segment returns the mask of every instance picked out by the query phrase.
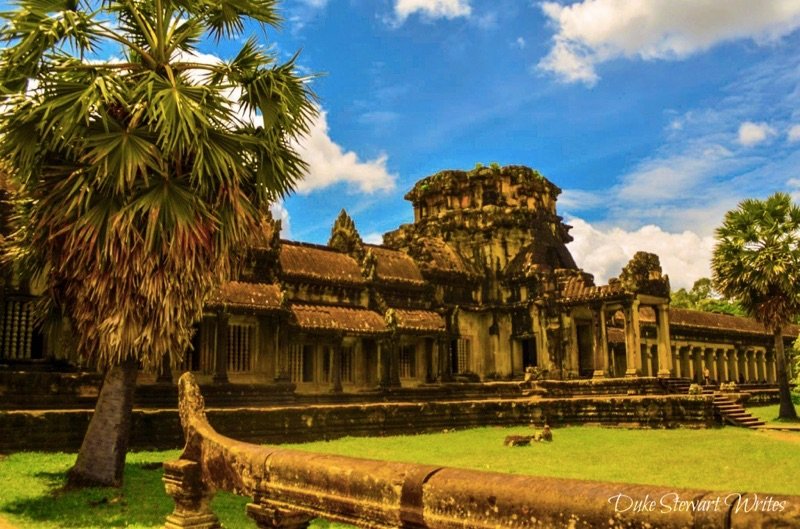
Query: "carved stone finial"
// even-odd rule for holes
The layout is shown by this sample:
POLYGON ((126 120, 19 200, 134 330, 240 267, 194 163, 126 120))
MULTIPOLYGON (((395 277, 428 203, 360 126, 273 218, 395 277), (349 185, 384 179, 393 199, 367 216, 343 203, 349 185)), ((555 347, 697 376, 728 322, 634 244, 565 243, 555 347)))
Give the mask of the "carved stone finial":
POLYGON ((329 238, 328 246, 356 258, 359 262, 363 259, 364 251, 364 244, 355 226, 354 222, 343 208, 332 227, 330 240, 329 238))
POLYGON ((384 317, 387 325, 392 332, 396 331, 398 323, 397 320, 397 315, 395 309, 389 308, 385 313, 384 317))
POLYGON ((375 280, 377 276, 377 259, 375 255, 369 248, 365 253, 362 262, 362 272, 365 277, 370 280, 375 280))

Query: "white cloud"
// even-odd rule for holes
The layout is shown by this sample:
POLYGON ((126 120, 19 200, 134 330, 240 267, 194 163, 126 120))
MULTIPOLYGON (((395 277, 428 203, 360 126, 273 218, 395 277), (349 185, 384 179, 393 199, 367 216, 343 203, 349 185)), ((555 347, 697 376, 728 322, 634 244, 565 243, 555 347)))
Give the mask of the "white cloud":
MULTIPOLYGON (((372 160, 362 161, 354 151, 346 151, 330 138, 326 111, 318 108, 319 114, 311 125, 308 134, 294 142, 300 156, 308 165, 307 175, 295 186, 298 193, 308 193, 342 182, 349 184, 353 190, 365 193, 373 193, 377 191, 389 191, 394 189, 396 176, 389 173, 386 167, 387 155, 383 154, 372 160)), ((215 64, 221 62, 220 58, 209 54, 197 53, 186 57, 203 64, 215 64)), ((253 113, 246 113, 239 107, 239 117, 256 125, 263 125, 263 116, 253 113)), ((238 100, 241 92, 229 89, 226 95, 232 101, 238 100)), ((206 73, 191 69, 188 74, 200 79, 204 78, 206 73)), ((318 3, 322 0, 310 0, 318 3)))
POLYGON ((539 68, 554 73, 567 82, 582 82, 590 86, 598 80, 595 65, 612 59, 638 57, 645 60, 664 59, 681 59, 725 41, 748 38, 759 43, 773 41, 800 27, 800 3, 796 0, 763 0, 756 3, 751 0, 584 0, 567 6, 548 1, 541 4, 542 10, 557 30, 550 53, 539 62, 539 68))
POLYGON ((367 234, 363 238, 363 242, 370 244, 383 245, 383 234, 376 232, 372 232, 367 234))
POLYGON ((571 233, 575 240, 568 246, 579 267, 594 275, 598 284, 606 283, 610 277, 618 277, 622 269, 637 251, 647 251, 659 255, 662 270, 669 275, 672 289, 690 288, 697 279, 710 276, 710 260, 715 240, 710 236, 702 236, 688 230, 681 233, 669 233, 654 225, 644 226, 634 231, 627 231, 618 227, 600 229, 579 218, 572 218, 567 221, 574 227, 571 233))
POLYGON ((453 19, 459 17, 467 17, 472 13, 469 0, 395 0, 394 11, 398 21, 403 22, 414 13, 418 13, 430 19, 441 18, 453 19))
POLYGON ((790 194, 794 202, 800 202, 800 178, 790 178, 786 183, 791 189, 790 194))
POLYGON ((800 141, 800 125, 793 125, 789 130, 787 135, 788 137, 788 141, 793 143, 794 142, 800 141))
POLYGON ((324 8, 328 4, 328 0, 300 0, 302 4, 303 4, 309 7, 319 9, 324 8))
POLYGON ((319 116, 312 124, 308 135, 297 142, 298 153, 309 165, 306 177, 298 183, 297 190, 301 194, 325 188, 338 183, 346 183, 354 190, 365 193, 373 193, 379 191, 389 191, 395 188, 396 175, 389 173, 386 166, 388 156, 383 154, 372 160, 362 161, 355 152, 345 150, 330 138, 326 112, 321 110, 319 116))
POLYGON ((738 131, 738 140, 741 145, 749 147, 762 143, 770 137, 776 134, 775 130, 764 122, 757 123, 746 121, 741 124, 738 131))
POLYGON ((636 201, 646 200, 664 202, 684 196, 695 186, 702 183, 717 173, 726 160, 733 154, 718 144, 692 146, 684 152, 644 161, 633 171, 623 176, 617 190, 621 199, 636 201))
POLYGON ((273 218, 281 221, 281 237, 285 239, 290 239, 291 237, 290 215, 283 201, 279 201, 271 204, 270 209, 273 218))
POLYGON ((521 50, 526 48, 527 44, 526 40, 522 37, 520 35, 514 42, 514 46, 521 50))

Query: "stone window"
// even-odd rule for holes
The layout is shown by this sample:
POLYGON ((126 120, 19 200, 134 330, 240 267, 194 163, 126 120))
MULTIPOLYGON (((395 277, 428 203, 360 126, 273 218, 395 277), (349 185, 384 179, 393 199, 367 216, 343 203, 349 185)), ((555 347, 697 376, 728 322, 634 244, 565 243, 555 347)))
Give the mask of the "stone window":
POLYGON ((29 298, 11 298, 3 304, 3 309, 0 315, 0 357, 11 360, 18 359, 28 359, 41 358, 43 351, 41 334, 34 329, 34 301, 29 298))
POLYGON ((291 382, 298 382, 302 381, 303 373, 303 346, 300 344, 293 344, 289 346, 288 370, 291 382))
POLYGON ((289 346, 289 364, 288 368, 291 381, 296 383, 303 382, 314 382, 314 377, 313 369, 314 367, 314 361, 313 357, 314 351, 314 346, 309 344, 293 344, 289 346))
POLYGON ((344 383, 354 383, 355 379, 354 372, 355 372, 354 351, 353 347, 345 347, 342 349, 341 364, 341 381, 344 383))
POLYGON ((399 374, 400 378, 416 378, 416 349, 415 345, 402 345, 399 350, 399 374))
POLYGON ((455 346, 454 371, 455 374, 470 372, 471 341, 469 338, 460 338, 456 340, 455 346))
POLYGON ((227 371, 231 373, 244 372, 250 371, 252 367, 252 361, 255 353, 256 337, 256 331, 257 327, 254 321, 243 320, 245 321, 232 321, 228 327, 228 352, 227 356, 228 360, 227 371))

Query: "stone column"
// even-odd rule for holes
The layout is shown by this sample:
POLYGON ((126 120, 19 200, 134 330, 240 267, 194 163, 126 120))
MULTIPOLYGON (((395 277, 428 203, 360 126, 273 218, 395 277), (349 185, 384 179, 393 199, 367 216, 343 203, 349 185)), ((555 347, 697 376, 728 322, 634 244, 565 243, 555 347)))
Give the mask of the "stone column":
POLYGON ((218 519, 210 509, 210 503, 214 493, 202 481, 200 465, 193 461, 179 459, 165 462, 163 480, 167 495, 172 497, 175 503, 175 510, 166 518, 165 529, 217 529, 222 528, 218 519))
POLYGON ((748 361, 748 371, 750 375, 750 382, 754 383, 758 383, 758 376, 756 359, 757 351, 754 349, 749 352, 748 361))
POLYGON ((338 338, 331 348, 330 368, 331 378, 331 384, 330 391, 333 393, 341 393, 343 390, 341 377, 342 363, 342 339, 338 338))
POLYGON ((751 352, 750 350, 745 350, 743 353, 743 372, 746 382, 748 383, 752 381, 752 374, 750 358, 751 352))
POLYGON ((705 349, 701 347, 696 347, 696 359, 697 363, 696 368, 696 373, 697 379, 700 383, 704 383, 704 371, 706 363, 705 353, 705 349))
POLYGON ((717 351, 714 349, 707 349, 706 353, 708 362, 707 366, 710 370, 711 378, 714 381, 719 382, 719 372, 717 358, 717 351))
POLYGON ((738 351, 734 349, 728 351, 730 362, 730 372, 731 380, 739 384, 739 368, 738 351))
POLYGON ((593 378, 607 378, 609 371, 609 362, 608 343, 606 327, 606 317, 605 306, 602 305, 598 308, 592 308, 593 334, 594 364, 594 369, 593 378))
POLYGON ((669 310, 667 304, 662 304, 655 307, 657 336, 658 364, 658 371, 657 376, 660 378, 668 378, 672 376, 673 367, 672 362, 670 333, 669 328, 669 310))
POLYGON ((688 375, 692 382, 696 382, 696 364, 695 349, 690 347, 687 352, 688 364, 688 375))
MULTIPOLYGON (((567 363, 567 371, 578 377, 580 373, 580 364, 576 322, 571 311, 569 315, 562 315, 560 319, 561 321, 562 330, 567 333, 567 348, 564 352, 564 358, 567 363)), ((554 348, 554 352, 559 350, 563 343, 562 340, 560 344, 557 337, 553 344, 554 348)), ((548 364, 552 357, 548 352, 548 364)), ((550 367, 546 364, 541 367, 549 368, 550 367)))
POLYGON ((434 367, 435 363, 434 356, 434 338, 424 338, 425 373, 425 377, 424 379, 426 383, 431 383, 435 381, 434 367))
POLYGON ((778 382, 777 371, 777 360, 776 356, 777 352, 773 351, 771 357, 770 367, 769 370, 771 377, 770 381, 774 384, 778 382))
POLYGON ((721 365, 720 382, 726 382, 730 381, 729 365, 728 358, 728 354, 727 350, 718 350, 718 357, 720 360, 721 365))
POLYGON ((401 385, 399 373, 399 353, 400 345, 398 339, 394 338, 391 342, 390 353, 390 383, 391 387, 400 387, 401 385))
POLYGON ((642 371, 641 348, 641 341, 639 319, 639 300, 634 300, 623 308, 625 328, 627 368, 625 377, 636 377, 641 375, 642 371))
POLYGON ((642 351, 640 355, 642 364, 641 374, 648 377, 653 376, 652 369, 652 346, 643 343, 642 347, 642 351))
POLYGON ((766 362, 766 351, 761 351, 758 356, 759 368, 759 382, 766 381, 767 377, 766 362))
POLYGON ((438 346, 439 370, 439 381, 446 382, 452 381, 452 369, 450 345, 450 341, 448 337, 444 336, 437 341, 438 346))
POLYGON ((277 382, 291 382, 289 351, 289 338, 288 323, 281 319, 276 322, 276 349, 275 353, 277 360, 274 380, 277 382))
MULTIPOLYGON (((747 359, 747 350, 742 347, 737 347, 738 367, 739 374, 740 376, 740 380, 744 380, 745 382, 748 380, 747 359)), ((737 384, 739 381, 737 379, 737 384)))
POLYGON ((228 347, 228 330, 230 315, 222 310, 217 315, 216 350, 215 359, 215 368, 213 378, 213 383, 228 383, 227 365, 228 347))

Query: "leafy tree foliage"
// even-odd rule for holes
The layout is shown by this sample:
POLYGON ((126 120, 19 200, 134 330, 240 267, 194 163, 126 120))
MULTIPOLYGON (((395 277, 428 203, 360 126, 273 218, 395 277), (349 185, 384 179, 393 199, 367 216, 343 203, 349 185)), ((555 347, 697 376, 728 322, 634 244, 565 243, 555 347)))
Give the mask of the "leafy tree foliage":
POLYGON ((726 298, 717 292, 713 287, 711 279, 707 278, 700 278, 695 282, 689 291, 684 288, 671 292, 671 304, 673 307, 684 308, 709 312, 741 316, 745 315, 743 310, 736 301, 726 298))
MULTIPOLYGON (((315 108, 307 80, 296 73, 295 57, 284 64, 250 37, 233 59, 215 62, 201 59, 196 49, 201 39, 238 39, 248 23, 275 26, 279 20, 272 0, 19 0, 14 11, 2 13, 0 68, 0 160, 7 165, 20 191, 21 220, 9 253, 46 286, 50 312, 68 317, 76 334, 80 354, 108 371, 136 364, 156 370, 166 355, 175 365, 189 345, 192 323, 200 318, 204 297, 227 276, 244 242, 257 230, 269 203, 290 190, 306 168, 292 147, 294 138, 307 132, 315 108), (263 117, 263 126, 254 126, 249 118, 257 113, 263 117)), ((130 379, 119 375, 115 380, 127 385, 130 379)))
POLYGON ((781 402, 779 416, 788 419, 797 419, 796 412, 792 404, 787 375, 787 365, 783 340, 783 327, 800 315, 800 207, 794 204, 788 194, 776 193, 763 201, 752 199, 742 201, 736 209, 726 213, 723 223, 716 231, 717 244, 714 249, 712 261, 713 279, 717 289, 725 296, 735 299, 746 313, 764 324, 774 334, 777 371, 781 402))

